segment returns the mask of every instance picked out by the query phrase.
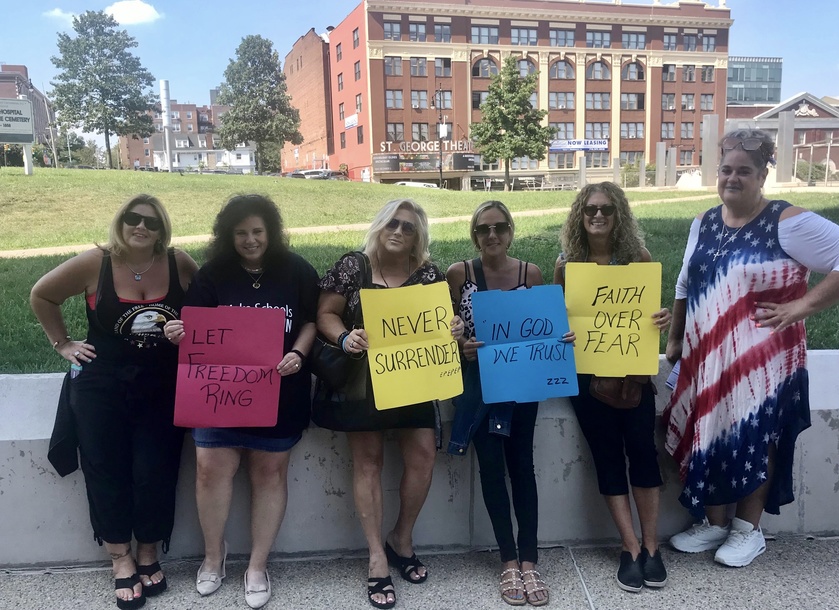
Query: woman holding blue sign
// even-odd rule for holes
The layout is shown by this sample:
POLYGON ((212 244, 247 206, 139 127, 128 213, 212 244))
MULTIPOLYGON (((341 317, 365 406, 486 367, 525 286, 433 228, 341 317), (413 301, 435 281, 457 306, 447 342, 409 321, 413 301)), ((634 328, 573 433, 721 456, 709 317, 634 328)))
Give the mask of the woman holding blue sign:
MULTIPOLYGON (((618 586, 627 591, 639 592, 643 586, 658 588, 666 585, 667 573, 658 548, 657 527, 661 478, 654 438, 655 416, 655 388, 647 377, 639 388, 639 400, 633 404, 618 404, 605 395, 593 396, 601 387, 598 380, 592 385, 592 375, 578 375, 580 394, 570 399, 594 460, 599 486, 622 540, 622 550, 617 577, 618 586), (633 526, 626 472, 627 458, 629 462, 629 481, 638 512, 642 535, 640 545, 633 526)), ((594 262, 601 265, 623 265, 635 262, 651 262, 651 257, 623 190, 613 183, 605 182, 585 186, 575 199, 561 234, 563 251, 558 258, 554 273, 554 282, 565 287, 565 262, 594 262)), ((668 309, 664 308, 653 314, 651 322, 662 332, 669 325, 671 316, 668 309)), ((624 378, 619 387, 634 383, 631 378, 624 378)))
MULTIPOLYGON (((536 568, 537 561, 538 498, 533 459, 533 441, 538 403, 500 403, 488 405, 483 402, 476 350, 485 344, 476 337, 472 305, 472 293, 489 290, 521 290, 544 284, 539 266, 508 256, 508 251, 514 236, 514 223, 508 208, 501 201, 486 201, 474 211, 470 226, 471 241, 480 254, 476 259, 452 264, 447 271, 447 280, 460 317, 465 320, 466 329, 459 342, 465 361, 464 394, 454 399, 456 410, 448 452, 455 455, 464 455, 470 441, 474 444, 479 463, 483 497, 500 551, 502 566, 500 593, 503 600, 510 605, 546 605, 549 600, 549 590, 536 568), (509 472, 518 536, 514 537, 509 495, 506 483, 505 470, 509 472)), ((573 333, 567 333, 563 339, 573 342, 573 333)))

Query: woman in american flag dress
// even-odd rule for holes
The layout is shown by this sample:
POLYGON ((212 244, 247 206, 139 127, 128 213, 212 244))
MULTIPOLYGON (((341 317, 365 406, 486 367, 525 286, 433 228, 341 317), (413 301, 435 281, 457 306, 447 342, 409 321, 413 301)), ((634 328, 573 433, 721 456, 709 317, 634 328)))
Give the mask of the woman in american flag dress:
POLYGON ((759 523, 763 510, 778 515, 780 506, 792 502, 792 465, 796 436, 810 425, 804 319, 839 301, 839 227, 821 217, 782 200, 769 201, 761 194, 775 146, 771 136, 759 130, 741 130, 726 134, 722 141, 717 191, 723 203, 694 219, 677 287, 666 357, 671 361, 680 360, 680 375, 663 419, 667 425, 666 450, 676 459, 685 486, 679 500, 700 522, 671 539, 671 545, 679 551, 694 552, 716 549, 715 561, 730 566, 746 566, 766 549, 759 523), (827 276, 808 292, 809 269, 827 276), (735 517, 729 522, 726 510, 736 504, 735 517))

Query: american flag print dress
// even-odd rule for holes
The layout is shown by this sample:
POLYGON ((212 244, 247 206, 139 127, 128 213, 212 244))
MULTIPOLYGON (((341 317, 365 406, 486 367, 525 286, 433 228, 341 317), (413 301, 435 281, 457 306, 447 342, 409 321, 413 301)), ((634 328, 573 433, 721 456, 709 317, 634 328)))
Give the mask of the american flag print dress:
POLYGON ((685 332, 678 381, 663 416, 666 423, 666 449, 677 461, 684 488, 679 500, 697 519, 705 515, 705 506, 731 504, 749 495, 769 479, 770 445, 775 449, 774 470, 765 510, 777 514, 781 505, 792 502, 792 467, 795 439, 810 423, 805 330, 803 320, 779 332, 759 327, 750 317, 756 310, 756 302, 784 303, 804 296, 810 271, 787 254, 779 244, 778 229, 780 214, 791 204, 772 200, 753 220, 737 230, 723 224, 721 205, 706 212, 700 224, 697 244, 688 261, 685 332))

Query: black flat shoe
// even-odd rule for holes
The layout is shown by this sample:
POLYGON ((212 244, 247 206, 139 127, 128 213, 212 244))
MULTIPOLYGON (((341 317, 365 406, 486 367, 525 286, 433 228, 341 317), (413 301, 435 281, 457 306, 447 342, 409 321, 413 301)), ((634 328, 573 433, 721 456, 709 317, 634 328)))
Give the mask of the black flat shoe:
MULTIPOLYGON (((166 591, 167 587, 167 581, 165 575, 160 582, 149 585, 143 585, 144 589, 144 595, 147 597, 154 597, 166 591)), ((137 565, 137 575, 150 577, 157 572, 162 571, 158 561, 148 565, 137 565)))
MULTIPOLYGON (((134 599, 128 600, 123 600, 118 597, 116 598, 117 606, 120 610, 134 610, 141 607, 145 604, 146 600, 145 596, 141 595, 139 596, 135 595, 134 599)), ((115 590, 124 589, 133 589, 140 581, 138 574, 136 573, 131 576, 124 578, 117 578, 114 580, 115 590)))
POLYGON ((665 586, 667 582, 667 572, 662 559, 660 550, 657 548, 655 554, 651 556, 645 547, 643 548, 641 554, 642 569, 644 582, 645 586, 653 588, 660 588, 665 586))
POLYGON ((640 592, 643 587, 644 581, 641 559, 641 553, 633 560, 631 554, 627 551, 622 551, 620 558, 620 565, 617 574, 617 581, 620 588, 626 591, 636 593, 640 592))
POLYGON ((395 606, 396 600, 395 590, 391 576, 377 578, 375 577, 368 577, 368 598, 371 605, 377 609, 387 610, 395 606), (392 594, 395 600, 391 602, 379 602, 373 599, 375 594, 380 594, 384 595, 386 600, 388 594, 392 594))
POLYGON ((415 553, 410 557, 403 557, 397 554, 391 545, 386 542, 385 547, 386 554, 389 564, 398 569, 401 577, 406 581, 413 584, 419 584, 425 582, 428 576, 427 572, 420 576, 419 569, 426 566, 420 561, 415 553), (420 578, 412 578, 411 574, 416 574, 420 578))

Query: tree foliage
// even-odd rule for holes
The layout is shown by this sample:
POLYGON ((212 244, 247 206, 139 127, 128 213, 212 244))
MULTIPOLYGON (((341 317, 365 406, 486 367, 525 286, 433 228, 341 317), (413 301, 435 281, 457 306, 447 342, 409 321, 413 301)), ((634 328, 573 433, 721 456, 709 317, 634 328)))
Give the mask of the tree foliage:
POLYGON ((510 159, 526 156, 533 159, 544 159, 548 145, 553 137, 554 130, 548 126, 543 126, 542 121, 548 112, 533 107, 529 101, 537 86, 538 73, 534 72, 525 76, 520 75, 517 59, 509 55, 504 61, 501 71, 492 77, 486 99, 481 105, 482 120, 471 125, 472 138, 484 158, 503 160, 505 172, 505 190, 510 190, 510 159))
POLYGON ((60 72, 52 82, 55 105, 63 119, 74 125, 81 126, 83 131, 104 134, 109 167, 113 167, 110 142, 110 135, 146 137, 154 132, 152 117, 147 113, 158 108, 157 100, 151 89, 155 79, 129 50, 138 44, 125 30, 119 30, 117 21, 103 12, 88 11, 73 18, 74 38, 65 33, 58 33, 58 54, 50 59, 60 72))
POLYGON ((292 106, 278 54, 270 41, 255 34, 244 37, 236 52, 236 59, 231 59, 224 73, 225 81, 220 88, 218 103, 228 105, 232 108, 221 117, 220 133, 222 146, 232 151, 237 143, 253 141, 257 144, 257 169, 262 173, 265 162, 265 144, 270 142, 282 147, 285 142, 301 144, 303 139, 299 131, 300 120, 298 110, 292 106))

